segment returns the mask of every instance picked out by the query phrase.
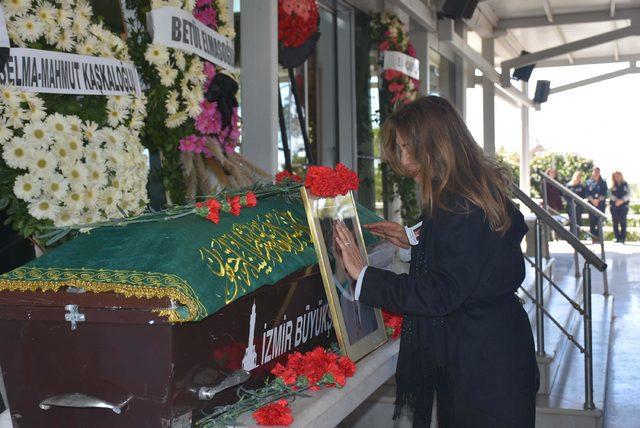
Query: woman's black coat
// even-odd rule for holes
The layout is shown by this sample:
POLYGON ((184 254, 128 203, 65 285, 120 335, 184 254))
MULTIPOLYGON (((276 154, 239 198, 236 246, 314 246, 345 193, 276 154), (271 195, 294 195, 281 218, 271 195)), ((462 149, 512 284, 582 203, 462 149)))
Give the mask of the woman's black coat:
MULTIPOLYGON (((472 206, 466 210, 438 211, 433 218, 424 218, 419 244, 413 247, 410 273, 400 275, 371 267, 366 270, 359 299, 367 304, 405 315, 396 378, 398 387, 397 410, 404 406, 414 408, 414 426, 429 426, 434 390, 437 396, 439 428, 535 427, 535 399, 539 378, 531 329, 527 315, 515 293, 526 275, 520 243, 527 230, 522 214, 510 205, 512 226, 502 238, 491 230, 482 210, 472 206)), ((459 199, 457 206, 470 205, 459 199)))

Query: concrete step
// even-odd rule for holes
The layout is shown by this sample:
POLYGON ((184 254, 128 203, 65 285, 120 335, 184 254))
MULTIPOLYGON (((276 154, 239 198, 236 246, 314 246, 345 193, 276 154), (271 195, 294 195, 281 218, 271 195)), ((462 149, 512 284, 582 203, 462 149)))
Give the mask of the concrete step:
MULTIPOLYGON (((537 398, 536 426, 548 428, 601 428, 603 424, 603 411, 605 403, 606 381, 609 362, 609 353, 614 311, 614 300, 613 296, 606 297, 598 294, 592 296, 592 338, 594 401, 596 408, 592 410, 584 410, 584 355, 573 345, 568 346, 548 395, 539 394, 537 398)), ((579 343, 584 344, 583 327, 583 322, 581 317, 575 324, 572 331, 579 343)))

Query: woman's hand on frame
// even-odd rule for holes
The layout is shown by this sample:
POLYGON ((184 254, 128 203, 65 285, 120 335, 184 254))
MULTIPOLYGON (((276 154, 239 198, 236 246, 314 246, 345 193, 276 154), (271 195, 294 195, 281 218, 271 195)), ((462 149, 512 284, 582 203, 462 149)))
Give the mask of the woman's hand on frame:
MULTIPOLYGON (((398 223, 387 221, 383 221, 379 222, 364 225, 364 228, 374 235, 380 237, 401 248, 407 249, 411 246, 404 227, 398 223)), ((417 231, 415 235, 419 235, 417 231)))
POLYGON ((339 247, 344 267, 348 274, 353 280, 357 279, 366 264, 353 234, 348 229, 343 222, 336 222, 334 230, 337 243, 339 247))

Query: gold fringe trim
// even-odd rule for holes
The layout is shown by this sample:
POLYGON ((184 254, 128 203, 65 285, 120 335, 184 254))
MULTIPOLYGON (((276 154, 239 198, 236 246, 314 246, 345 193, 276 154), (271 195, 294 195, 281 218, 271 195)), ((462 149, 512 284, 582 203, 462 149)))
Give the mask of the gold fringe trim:
POLYGON ((37 290, 57 292, 61 287, 68 286, 81 287, 88 291, 97 293, 114 292, 121 294, 126 297, 147 298, 162 298, 167 297, 187 307, 188 312, 187 318, 182 318, 176 308, 153 310, 161 316, 167 317, 169 322, 187 322, 206 317, 206 311, 187 282, 175 275, 168 274, 130 271, 50 268, 46 269, 25 267, 14 270, 0 277, 0 290, 28 292, 37 290))

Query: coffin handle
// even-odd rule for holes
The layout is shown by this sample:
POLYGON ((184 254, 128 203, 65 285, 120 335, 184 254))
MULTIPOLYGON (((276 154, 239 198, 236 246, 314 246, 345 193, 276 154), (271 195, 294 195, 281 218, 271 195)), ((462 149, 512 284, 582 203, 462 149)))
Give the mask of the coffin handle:
POLYGON ((109 409, 117 414, 121 414, 124 408, 133 397, 130 395, 120 403, 112 403, 93 396, 80 393, 68 393, 49 397, 40 402, 39 407, 44 410, 48 410, 52 407, 92 408, 100 408, 109 409))
POLYGON ((217 385, 212 387, 201 387, 198 391, 198 396, 200 400, 210 400, 218 393, 222 391, 231 387, 239 385, 247 381, 250 377, 250 373, 245 370, 237 370, 223 380, 217 385))

